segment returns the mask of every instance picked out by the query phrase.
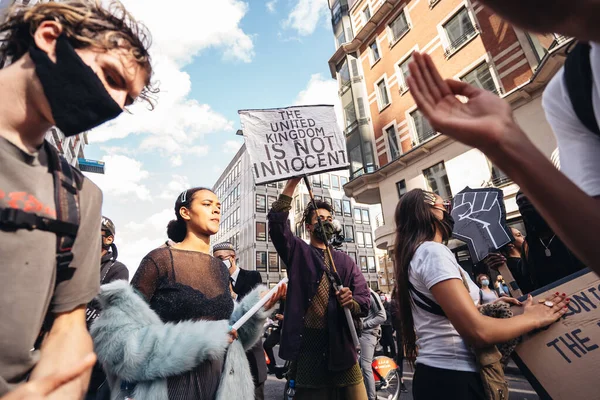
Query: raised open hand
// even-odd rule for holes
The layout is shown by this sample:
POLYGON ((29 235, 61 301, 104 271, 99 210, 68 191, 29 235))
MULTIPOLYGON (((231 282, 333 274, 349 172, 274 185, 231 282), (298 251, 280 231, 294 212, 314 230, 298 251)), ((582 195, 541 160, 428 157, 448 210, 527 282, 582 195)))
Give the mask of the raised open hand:
POLYGON ((483 151, 496 149, 509 133, 523 135, 519 129, 513 129, 516 125, 513 119, 510 105, 494 94, 460 81, 442 79, 429 55, 416 52, 413 55, 413 62, 409 63, 410 75, 407 80, 411 93, 418 107, 436 131, 447 135, 468 145, 478 148, 483 151), (459 100, 458 96, 465 98, 464 102, 459 100))

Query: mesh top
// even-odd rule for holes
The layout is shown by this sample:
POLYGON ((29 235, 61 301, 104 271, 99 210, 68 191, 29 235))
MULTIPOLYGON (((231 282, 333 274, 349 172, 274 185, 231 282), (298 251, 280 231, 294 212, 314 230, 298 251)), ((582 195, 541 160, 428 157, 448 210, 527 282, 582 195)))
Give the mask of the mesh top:
MULTIPOLYGON (((164 322, 178 322, 186 320, 218 320, 229 319, 233 310, 233 302, 229 289, 229 272, 225 265, 218 259, 204 253, 175 249, 171 247, 161 247, 150 252, 142 261, 132 281, 132 285, 142 293, 152 308, 164 322)), ((213 400, 217 390, 222 369, 223 359, 205 361, 193 370, 186 373, 168 378, 168 400, 213 400)))
POLYGON ((162 247, 150 252, 142 261, 132 281, 132 285, 142 293, 153 309, 164 322, 177 322, 187 320, 216 320, 229 319, 233 309, 233 302, 229 290, 229 273, 225 265, 218 259, 204 253, 193 251, 180 250, 169 247, 162 247))

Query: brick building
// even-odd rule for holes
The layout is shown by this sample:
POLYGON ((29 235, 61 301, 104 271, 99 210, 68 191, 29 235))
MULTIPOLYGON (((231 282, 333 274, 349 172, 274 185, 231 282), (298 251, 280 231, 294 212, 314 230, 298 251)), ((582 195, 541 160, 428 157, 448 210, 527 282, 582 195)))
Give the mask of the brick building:
POLYGON ((427 52, 439 68, 443 77, 463 80, 504 97, 512 104, 517 120, 540 149, 549 157, 556 148, 555 139, 541 109, 541 94, 548 81, 561 66, 570 40, 560 36, 529 34, 510 25, 473 0, 330 0, 333 27, 337 49, 329 61, 331 73, 340 82, 340 95, 345 113, 347 142, 351 161, 351 180, 345 187, 345 193, 362 203, 372 204, 381 203, 383 212, 375 236, 376 246, 383 250, 390 250, 393 244, 393 212, 400 196, 408 190, 419 187, 435 191, 443 197, 450 198, 465 187, 497 186, 504 189, 510 223, 519 225, 519 217, 514 198, 518 188, 480 152, 435 132, 417 108, 405 84, 412 51, 427 52))

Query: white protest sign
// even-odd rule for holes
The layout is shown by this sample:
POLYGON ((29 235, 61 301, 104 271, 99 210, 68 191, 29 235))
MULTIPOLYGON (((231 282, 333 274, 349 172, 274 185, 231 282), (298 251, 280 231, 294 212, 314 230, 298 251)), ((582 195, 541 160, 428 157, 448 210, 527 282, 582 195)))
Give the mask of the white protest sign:
POLYGON ((249 153, 256 184, 260 184, 278 181, 298 176, 348 168, 349 164, 345 138, 337 123, 333 106, 325 105, 297 106, 277 109, 239 110, 245 142, 249 153))

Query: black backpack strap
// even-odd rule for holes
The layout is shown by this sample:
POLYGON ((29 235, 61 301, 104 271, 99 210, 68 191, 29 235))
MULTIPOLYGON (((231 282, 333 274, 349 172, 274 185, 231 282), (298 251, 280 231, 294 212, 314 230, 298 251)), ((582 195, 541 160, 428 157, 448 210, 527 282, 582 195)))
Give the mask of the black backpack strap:
POLYGON ((71 227, 68 233, 61 233, 57 232, 57 256, 56 285, 64 281, 71 279, 75 271, 75 268, 70 268, 70 264, 73 259, 72 249, 74 244, 80 222, 79 197, 79 193, 83 180, 83 176, 72 168, 64 158, 60 156, 56 150, 47 142, 45 142, 46 150, 49 158, 50 170, 52 171, 54 180, 54 193, 56 208, 57 221, 71 227))
POLYGON ((436 303, 430 299, 420 292, 408 281, 408 287, 410 292, 416 296, 412 296, 412 299, 416 306, 417 306, 425 311, 435 315, 446 317, 446 315, 440 305, 436 303))
POLYGON ((596 119, 592 98, 594 78, 591 66, 590 55, 591 47, 588 43, 580 42, 573 47, 566 59, 564 66, 564 79, 569 97, 576 115, 582 124, 590 131, 600 136, 600 128, 596 119))

